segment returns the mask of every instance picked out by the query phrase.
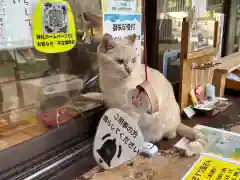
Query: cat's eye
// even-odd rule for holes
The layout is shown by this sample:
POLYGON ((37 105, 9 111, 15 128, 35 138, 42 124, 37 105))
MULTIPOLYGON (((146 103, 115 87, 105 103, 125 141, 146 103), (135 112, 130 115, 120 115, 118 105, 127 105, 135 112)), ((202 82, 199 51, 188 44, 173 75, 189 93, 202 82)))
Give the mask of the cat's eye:
POLYGON ((136 61, 136 58, 134 58, 130 61, 133 63, 137 62, 136 61))
POLYGON ((122 59, 117 59, 117 61, 119 64, 123 64, 124 62, 124 60, 122 59))

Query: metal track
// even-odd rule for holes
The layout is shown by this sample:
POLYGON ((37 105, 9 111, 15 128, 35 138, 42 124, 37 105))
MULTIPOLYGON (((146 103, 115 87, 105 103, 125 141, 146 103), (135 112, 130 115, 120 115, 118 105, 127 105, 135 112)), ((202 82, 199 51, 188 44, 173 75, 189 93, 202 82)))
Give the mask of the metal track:
MULTIPOLYGON (((92 139, 90 139, 84 142, 80 142, 79 144, 73 145, 72 146, 70 142, 70 147, 66 148, 62 150, 57 149, 51 152, 47 153, 41 157, 40 157, 25 165, 21 165, 17 167, 11 172, 0 175, 0 180, 29 180, 46 179, 50 179, 49 176, 51 174, 56 174, 59 169, 69 166, 77 160, 79 160, 87 153, 91 152, 92 148, 92 139), (56 153, 54 157, 53 156, 54 152, 56 153), (48 178, 44 178, 47 177, 48 175, 48 178)), ((74 144, 77 142, 73 143, 74 144)))

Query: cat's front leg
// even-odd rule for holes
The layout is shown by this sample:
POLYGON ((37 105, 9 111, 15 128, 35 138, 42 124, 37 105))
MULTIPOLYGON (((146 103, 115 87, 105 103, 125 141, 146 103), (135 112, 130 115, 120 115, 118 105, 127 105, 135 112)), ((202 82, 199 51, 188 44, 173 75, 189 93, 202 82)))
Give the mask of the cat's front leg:
POLYGON ((191 140, 192 141, 188 144, 187 145, 187 149, 185 151, 186 156, 188 156, 199 155, 204 149, 207 146, 208 142, 208 138, 201 132, 200 131, 193 128, 187 126, 181 123, 180 123, 177 129, 178 134, 183 137, 185 137, 191 140))
POLYGON ((171 130, 173 131, 170 131, 164 134, 164 138, 171 139, 173 139, 177 137, 177 135, 176 130, 171 130))
POLYGON ((129 108, 121 108, 121 110, 128 114, 128 115, 132 120, 136 121, 137 125, 138 124, 140 116, 140 114, 129 108))

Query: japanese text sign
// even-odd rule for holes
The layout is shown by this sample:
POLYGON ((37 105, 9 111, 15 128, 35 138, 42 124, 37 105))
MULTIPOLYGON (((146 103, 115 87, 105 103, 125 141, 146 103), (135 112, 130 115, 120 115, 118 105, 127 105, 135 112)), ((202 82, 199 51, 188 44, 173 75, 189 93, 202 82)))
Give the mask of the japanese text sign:
POLYGON ((120 12, 135 13, 140 13, 141 11, 141 0, 103 0, 103 9, 104 13, 112 12, 116 13, 120 12))
POLYGON ((104 168, 107 169, 113 168, 129 160, 138 154, 144 142, 143 136, 135 120, 131 119, 126 113, 118 109, 114 108, 107 110, 101 119, 95 137, 93 150, 94 156, 98 164, 104 168))
POLYGON ((33 34, 34 46, 38 51, 46 53, 56 53, 68 51, 74 47, 76 43, 76 36, 74 20, 73 15, 71 9, 69 5, 66 1, 60 0, 40 0, 36 8, 33 19, 33 34))
POLYGON ((203 156, 199 158, 199 159, 193 166, 190 170, 185 176, 182 180, 239 180, 240 178, 240 166, 239 166, 236 164, 231 163, 206 156, 203 156))
POLYGON ((126 36, 136 34, 137 38, 135 44, 137 54, 139 59, 141 58, 141 14, 104 14, 103 23, 103 34, 107 33, 112 35, 115 40, 120 40, 126 36))
POLYGON ((31 23, 31 19, 33 12, 34 7, 35 9, 35 1, 37 0, 0 0, 0 49, 26 48, 32 47, 33 45, 32 40, 31 23))

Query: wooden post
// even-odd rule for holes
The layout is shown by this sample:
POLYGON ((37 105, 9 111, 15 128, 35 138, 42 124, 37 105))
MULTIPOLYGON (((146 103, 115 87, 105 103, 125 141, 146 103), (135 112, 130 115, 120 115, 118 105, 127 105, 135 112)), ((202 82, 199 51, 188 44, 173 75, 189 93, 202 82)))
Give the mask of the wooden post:
POLYGON ((189 40, 189 23, 186 18, 184 18, 182 24, 181 44, 180 61, 180 73, 179 96, 179 102, 181 113, 184 108, 184 103, 183 99, 184 93, 183 89, 187 88, 185 87, 187 82, 185 82, 185 76, 187 76, 184 65, 184 61, 186 60, 188 52, 189 40))
POLYGON ((215 21, 214 26, 214 38, 213 47, 216 48, 217 52, 219 49, 220 36, 218 35, 220 35, 219 22, 217 21, 215 21))
POLYGON ((213 79, 213 83, 216 87, 216 96, 218 97, 222 97, 224 96, 225 88, 226 81, 227 75, 229 73, 220 72, 222 71, 215 70, 214 73, 213 79))

